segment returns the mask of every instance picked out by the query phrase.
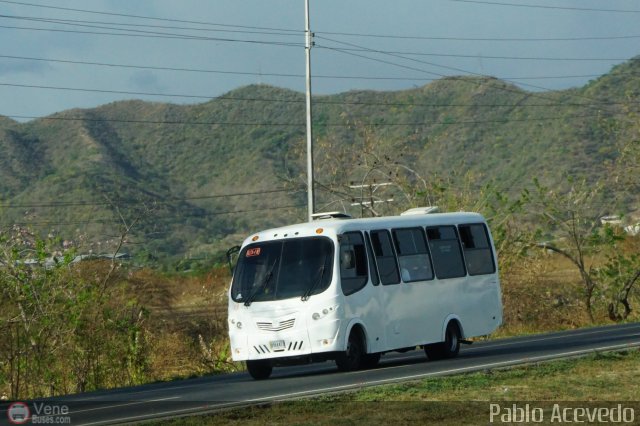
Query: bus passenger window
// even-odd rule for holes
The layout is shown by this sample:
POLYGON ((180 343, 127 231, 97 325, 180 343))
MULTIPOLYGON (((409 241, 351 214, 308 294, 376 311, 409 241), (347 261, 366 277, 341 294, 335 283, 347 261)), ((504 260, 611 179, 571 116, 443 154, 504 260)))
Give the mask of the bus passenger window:
POLYGON ((401 272, 402 280, 408 282, 430 280, 434 278, 431 262, 423 230, 419 228, 408 228, 404 229, 397 229, 393 230, 394 240, 401 272))
POLYGON ((470 275, 491 274, 495 272, 495 266, 491 247, 488 236, 487 230, 484 224, 470 224, 468 225, 460 225, 459 230, 463 248, 466 264, 470 275))
POLYGON ((436 275, 439 279, 461 277, 466 276, 466 271, 455 226, 438 226, 436 227, 430 227, 426 229, 429 246, 433 259, 436 275))
POLYGON ((374 286, 378 286, 380 283, 380 279, 373 253, 372 249, 371 242, 369 235, 365 232, 366 245, 367 251, 367 255, 369 262, 369 266, 371 278, 372 282, 374 286))
POLYGON ((381 281, 383 285, 396 284, 400 284, 400 277, 397 264, 388 230, 379 230, 370 232, 371 241, 381 281))
POLYGON ((364 287, 368 281, 368 269, 365 245, 362 235, 358 232, 350 232, 340 236, 340 263, 341 285, 344 295, 349 295, 358 291, 364 287))

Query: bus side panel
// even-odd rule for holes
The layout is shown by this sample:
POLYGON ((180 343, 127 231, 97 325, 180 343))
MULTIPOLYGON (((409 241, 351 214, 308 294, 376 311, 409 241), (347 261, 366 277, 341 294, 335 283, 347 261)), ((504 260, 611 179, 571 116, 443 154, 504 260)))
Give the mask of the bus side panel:
MULTIPOLYGON (((367 341, 367 352, 372 353, 383 351, 385 338, 384 331, 385 317, 386 317, 384 305, 381 304, 380 293, 382 286, 373 286, 370 281, 362 290, 348 296, 344 296, 345 316, 345 327, 354 320, 362 323, 365 329, 367 341)), ((348 337, 345 329, 345 349, 348 337)))
POLYGON ((383 286, 382 291, 383 304, 387 308, 387 319, 384 326, 386 335, 385 350, 399 349, 439 341, 439 326, 448 312, 447 305, 442 303, 442 298, 448 293, 441 282, 434 280, 383 286))
POLYGON ((466 337, 485 335, 494 331, 501 322, 502 314, 499 288, 497 275, 492 275, 456 278, 416 282, 385 286, 381 286, 381 295, 382 305, 386 307, 386 320, 384 326, 386 338, 383 350, 391 350, 443 341, 447 317, 458 317, 466 337))
POLYGON ((495 330, 500 324, 502 320, 502 315, 501 296, 497 274, 491 274, 489 275, 473 276, 467 277, 466 282, 460 293, 461 306, 459 312, 454 312, 460 317, 465 334, 465 338, 474 337, 489 334, 495 330))

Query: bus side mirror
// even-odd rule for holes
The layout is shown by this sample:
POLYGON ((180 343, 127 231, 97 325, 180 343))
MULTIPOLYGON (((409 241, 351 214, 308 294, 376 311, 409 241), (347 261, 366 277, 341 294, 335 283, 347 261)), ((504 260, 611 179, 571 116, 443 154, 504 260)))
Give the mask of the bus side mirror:
POLYGON ((234 270, 238 259, 238 255, 240 251, 241 246, 234 246, 227 250, 226 254, 228 263, 230 270, 231 275, 233 276, 234 270))

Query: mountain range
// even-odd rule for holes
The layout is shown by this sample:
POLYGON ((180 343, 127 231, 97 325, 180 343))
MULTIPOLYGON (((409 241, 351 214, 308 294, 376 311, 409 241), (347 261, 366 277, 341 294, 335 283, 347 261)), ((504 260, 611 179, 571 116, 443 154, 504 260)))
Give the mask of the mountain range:
MULTIPOLYGON (((251 85, 200 104, 180 105, 133 100, 116 102, 90 109, 73 109, 23 123, 0 116, 0 226, 31 227, 42 235, 55 234, 66 240, 80 242, 95 252, 108 252, 125 233, 129 249, 144 259, 178 259, 207 257, 241 241, 246 234, 267 227, 306 220, 305 167, 305 94, 265 85, 251 85)), ((512 193, 527 187, 534 176, 551 186, 560 186, 566 176, 581 176, 595 182, 607 173, 607 164, 617 156, 617 143, 638 133, 638 103, 640 99, 640 56, 581 87, 561 91, 525 90, 511 83, 488 77, 447 77, 407 91, 354 91, 312 98, 318 207, 359 213, 361 209, 350 205, 377 189, 372 184, 400 178, 382 174, 403 169, 405 181, 439 179, 450 183, 449 191, 471 179, 476 186, 489 182, 512 193)), ((625 195, 630 210, 637 207, 638 194, 625 195)), ((397 198, 387 211, 401 210, 408 206, 397 198)))

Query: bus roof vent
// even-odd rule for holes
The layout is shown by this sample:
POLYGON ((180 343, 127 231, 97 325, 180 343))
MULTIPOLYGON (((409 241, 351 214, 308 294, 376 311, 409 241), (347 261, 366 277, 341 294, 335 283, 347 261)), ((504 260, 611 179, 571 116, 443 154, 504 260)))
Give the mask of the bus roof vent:
POLYGON ((427 207, 419 207, 410 209, 405 211, 401 213, 401 216, 410 215, 416 215, 429 214, 436 213, 440 212, 438 206, 429 206, 427 207))
POLYGON ((311 216, 313 220, 339 219, 350 219, 353 217, 345 213, 337 211, 333 211, 335 212, 325 212, 312 214, 311 216))

